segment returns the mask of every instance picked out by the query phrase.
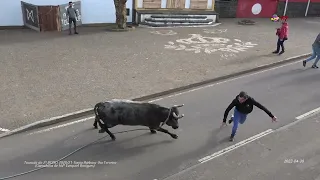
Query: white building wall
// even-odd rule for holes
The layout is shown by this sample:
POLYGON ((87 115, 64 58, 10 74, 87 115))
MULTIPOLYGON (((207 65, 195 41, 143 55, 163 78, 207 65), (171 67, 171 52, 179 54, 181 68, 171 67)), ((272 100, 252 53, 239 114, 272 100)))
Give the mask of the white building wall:
MULTIPOLYGON (((82 24, 106 23, 115 23, 115 9, 114 5, 113 0, 81 0, 82 20, 82 24)), ((21 7, 21 0, 5 0, 2 3, 2 7, 0 13, 0 26, 23 26, 23 19, 21 7)), ((24 0, 24 2, 36 5, 57 5, 64 4, 69 2, 69 0, 24 0)), ((127 0, 127 6, 130 10, 130 16, 127 16, 128 22, 132 22, 132 8, 133 0, 127 0)))

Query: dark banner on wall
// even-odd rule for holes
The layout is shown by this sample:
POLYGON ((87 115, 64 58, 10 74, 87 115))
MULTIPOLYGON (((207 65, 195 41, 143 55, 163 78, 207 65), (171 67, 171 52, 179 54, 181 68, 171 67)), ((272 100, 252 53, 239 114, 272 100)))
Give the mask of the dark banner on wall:
MULTIPOLYGON (((69 20, 67 14, 67 9, 69 5, 67 4, 62 4, 64 5, 59 5, 60 11, 61 24, 61 28, 62 30, 66 30, 69 29, 69 20)), ((73 7, 76 9, 78 17, 76 19, 77 23, 77 27, 78 26, 82 24, 81 14, 82 16, 81 9, 81 2, 79 1, 75 2, 73 2, 73 7)), ((72 27, 73 29, 73 25, 72 23, 72 27)))
POLYGON ((24 25, 28 27, 37 31, 41 31, 40 30, 38 15, 38 9, 36 5, 34 5, 21 1, 21 5, 23 17, 24 25))

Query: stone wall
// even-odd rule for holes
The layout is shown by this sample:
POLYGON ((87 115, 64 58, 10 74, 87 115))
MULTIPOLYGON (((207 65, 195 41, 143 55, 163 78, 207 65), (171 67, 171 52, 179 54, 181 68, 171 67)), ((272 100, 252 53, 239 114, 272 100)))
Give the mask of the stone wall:
MULTIPOLYGON (((307 5, 307 3, 305 2, 289 2, 287 6, 286 15, 287 16, 290 18, 295 17, 304 17, 307 5)), ((320 16, 320 3, 318 3, 310 2, 310 6, 309 7, 307 16, 310 17, 320 16)), ((285 2, 279 2, 277 9, 277 15, 279 16, 283 15, 285 7, 285 2)))
POLYGON ((234 18, 236 17, 237 5, 238 1, 236 0, 216 0, 215 3, 215 11, 220 14, 219 15, 220 18, 234 18))

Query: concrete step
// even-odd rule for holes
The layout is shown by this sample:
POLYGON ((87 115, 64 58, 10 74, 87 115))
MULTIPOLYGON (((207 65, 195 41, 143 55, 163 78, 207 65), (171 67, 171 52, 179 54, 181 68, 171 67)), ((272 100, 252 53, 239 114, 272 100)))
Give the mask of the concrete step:
POLYGON ((203 23, 181 23, 169 22, 165 23, 161 22, 141 22, 143 23, 139 23, 142 25, 154 27, 167 27, 184 26, 196 26, 213 25, 214 23, 215 22, 203 23))
POLYGON ((145 22, 151 22, 172 23, 209 23, 213 21, 212 19, 183 19, 179 18, 175 19, 157 18, 147 18, 146 17, 145 22))
POLYGON ((204 15, 186 15, 176 14, 178 15, 170 14, 163 14, 161 15, 151 15, 151 18, 159 18, 174 19, 178 19, 176 18, 181 19, 205 19, 208 17, 204 15))

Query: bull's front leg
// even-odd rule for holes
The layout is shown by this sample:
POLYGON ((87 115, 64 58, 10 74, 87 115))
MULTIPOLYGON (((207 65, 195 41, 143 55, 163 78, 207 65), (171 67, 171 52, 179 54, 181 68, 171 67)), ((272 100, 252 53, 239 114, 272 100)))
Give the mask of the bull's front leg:
POLYGON ((167 130, 160 127, 156 130, 167 134, 169 134, 172 138, 176 139, 179 137, 175 134, 171 133, 167 130))

